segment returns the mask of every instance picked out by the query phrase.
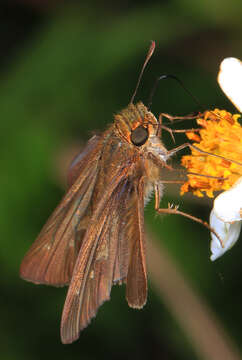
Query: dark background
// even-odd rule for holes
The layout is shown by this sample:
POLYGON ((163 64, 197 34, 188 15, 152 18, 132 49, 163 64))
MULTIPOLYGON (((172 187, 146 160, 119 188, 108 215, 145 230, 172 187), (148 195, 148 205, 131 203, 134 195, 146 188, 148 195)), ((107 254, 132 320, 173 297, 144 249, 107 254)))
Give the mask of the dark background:
MULTIPOLYGON (((218 325, 215 330, 201 323, 195 308, 179 290, 179 278, 172 282, 169 268, 165 273, 165 281, 175 291, 167 298, 166 289, 150 275, 150 287, 148 303, 142 311, 129 310, 125 300, 124 288, 114 287, 111 301, 102 306, 97 317, 74 344, 65 346, 60 343, 59 326, 66 290, 34 285, 19 279, 18 271, 21 260, 48 217, 63 195, 65 188, 65 170, 71 157, 85 142, 93 131, 105 129, 114 114, 128 104, 151 39, 156 40, 157 49, 146 70, 136 99, 146 103, 156 77, 164 73, 177 75, 202 104, 200 109, 175 81, 167 80, 160 83, 153 100, 152 112, 158 115, 161 111, 183 116, 194 111, 218 107, 236 112, 219 88, 216 79, 220 61, 227 56, 242 58, 242 3, 238 1, 217 0, 149 1, 94 1, 83 5, 81 1, 1 1, 0 10, 0 152, 1 165, 0 186, 1 271, 0 322, 1 359, 128 359, 219 359, 216 337, 220 332, 223 345, 231 351, 230 359, 237 359, 236 352, 242 352, 241 329, 242 314, 241 241, 222 258, 213 263, 209 259, 209 233, 205 228, 186 219, 173 216, 156 217, 152 201, 145 211, 145 217, 163 256, 177 272, 203 309, 206 316, 218 325), (198 335, 186 325, 187 315, 181 310, 179 314, 173 309, 183 304, 191 310, 192 318, 198 325, 198 335), (201 334, 207 334, 212 343, 202 344, 201 334), (214 355, 205 355, 215 346, 214 355)), ((194 198, 187 195, 179 197, 179 187, 168 186, 162 202, 164 208, 169 201, 181 204, 179 208, 207 220, 212 204, 211 200, 194 198)), ((169 149, 175 146, 168 135, 164 133, 163 140, 169 149)), ((176 137, 178 144, 185 141, 185 137, 180 135, 176 137)), ((158 261, 156 265, 162 273, 165 269, 158 261)), ((173 160, 174 167, 179 157, 173 160)), ((181 126, 192 126, 187 122, 181 126)))

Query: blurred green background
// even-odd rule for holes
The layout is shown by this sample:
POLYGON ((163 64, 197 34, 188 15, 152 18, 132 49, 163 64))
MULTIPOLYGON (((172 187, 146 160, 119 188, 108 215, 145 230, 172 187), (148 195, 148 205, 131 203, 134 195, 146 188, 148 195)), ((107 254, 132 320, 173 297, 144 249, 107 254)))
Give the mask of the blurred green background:
MULTIPOLYGON (((179 77, 204 106, 199 108, 175 81, 167 80, 160 83, 153 100, 152 112, 157 115, 161 112, 183 115, 215 106, 236 112, 218 87, 216 79, 220 61, 227 56, 242 57, 242 2, 234 0, 196 0, 91 2, 34 0, 1 1, 0 10, 0 110, 1 125, 0 138, 1 167, 0 186, 1 191, 0 212, 1 245, 0 258, 1 270, 0 323, 1 359, 110 359, 219 359, 219 349, 214 351, 214 355, 206 355, 206 348, 215 346, 217 333, 202 324, 195 339, 193 329, 186 327, 186 315, 181 322, 173 309, 175 305, 166 297, 166 287, 162 288, 151 276, 148 302, 143 310, 137 311, 127 308, 124 287, 113 287, 112 300, 101 307, 97 316, 74 344, 65 346, 60 343, 59 328, 66 289, 34 285, 21 280, 18 274, 20 262, 65 191, 65 171, 71 158, 96 130, 103 130, 112 120, 113 114, 126 106, 130 100, 141 67, 151 39, 156 40, 157 49, 146 70, 136 98, 146 103, 155 80, 160 74, 173 74, 179 77), (207 334, 212 343, 203 345, 199 334, 207 334)), ((156 217, 153 202, 145 209, 145 217, 161 253, 179 273, 191 293, 196 295, 197 303, 204 304, 204 314, 217 322, 224 346, 231 349, 230 359, 237 359, 242 352, 242 272, 241 263, 242 243, 238 242, 232 250, 214 263, 209 260, 209 234, 206 229, 186 219, 173 216, 156 217)), ((207 220, 213 202, 206 199, 196 199, 189 196, 179 197, 179 187, 167 186, 162 204, 165 208, 169 201, 179 204, 181 209, 207 220)), ((177 296, 179 278, 171 284, 169 269, 164 275, 168 285, 174 289, 174 303, 188 305, 183 293, 177 296)), ((165 132, 162 140, 169 149, 175 146, 165 132)), ((199 317, 191 306, 192 319, 200 326, 199 317)), ((184 135, 177 135, 177 144, 185 142, 184 135)), ((178 156, 172 164, 180 160, 178 156)), ((183 127, 192 125, 187 122, 183 127)))

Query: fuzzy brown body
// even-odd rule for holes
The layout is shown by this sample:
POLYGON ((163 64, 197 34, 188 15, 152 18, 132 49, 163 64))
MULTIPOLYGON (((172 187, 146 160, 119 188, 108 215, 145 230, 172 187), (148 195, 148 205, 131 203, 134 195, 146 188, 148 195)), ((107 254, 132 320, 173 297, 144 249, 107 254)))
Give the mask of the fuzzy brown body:
POLYGON ((136 308, 144 307, 147 297, 147 277, 145 253, 144 226, 144 205, 148 200, 154 188, 158 186, 160 196, 162 191, 161 171, 169 155, 157 135, 158 131, 158 122, 154 115, 141 103, 130 105, 114 117, 114 122, 102 135, 92 137, 84 150, 73 162, 68 175, 69 189, 62 201, 49 219, 36 240, 23 260, 20 271, 23 278, 30 281, 58 286, 70 284, 62 316, 61 331, 62 343, 69 343, 77 339, 80 331, 85 327, 96 314, 98 308, 104 301, 109 299, 112 285, 118 283, 126 283, 126 296, 129 306, 136 308))

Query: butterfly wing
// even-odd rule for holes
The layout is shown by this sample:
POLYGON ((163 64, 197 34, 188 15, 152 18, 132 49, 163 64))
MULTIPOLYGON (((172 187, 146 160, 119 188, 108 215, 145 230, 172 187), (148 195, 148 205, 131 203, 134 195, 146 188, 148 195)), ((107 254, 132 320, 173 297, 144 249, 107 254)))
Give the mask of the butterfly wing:
POLYGON ((84 238, 82 247, 74 269, 73 276, 68 292, 62 316, 61 331, 62 343, 70 343, 77 339, 81 330, 87 326, 93 316, 95 316, 99 306, 105 301, 109 299, 112 285, 115 283, 127 282, 127 298, 130 306, 137 307, 141 307, 145 304, 147 295, 147 285, 145 259, 144 254, 140 255, 144 250, 143 211, 143 198, 139 199, 143 194, 143 189, 142 181, 138 187, 123 173, 116 176, 115 181, 112 181, 112 187, 108 192, 104 193, 92 218, 91 223, 84 238), (131 212, 133 204, 135 207, 135 212, 131 212), (137 290, 131 290, 133 286, 137 290), (137 263, 142 260, 142 264, 137 263))
POLYGON ((127 230, 127 236, 130 240, 131 244, 130 249, 130 260, 128 270, 126 285, 126 298, 128 303, 130 307, 140 309, 145 305, 147 298, 147 281, 145 241, 144 232, 144 182, 142 177, 139 182, 134 189, 135 193, 133 197, 135 201, 133 203, 132 215, 127 219, 128 223, 127 230))
POLYGON ((84 149, 78 154, 75 156, 70 165, 68 170, 67 179, 68 187, 71 187, 82 173, 85 167, 88 167, 93 164, 93 160, 95 161, 97 158, 98 153, 100 153, 100 145, 98 145, 101 139, 101 137, 96 135, 94 135, 88 142, 84 149))
POLYGON ((98 165, 101 152, 101 146, 99 146, 99 136, 91 138, 86 148, 80 155, 77 162, 73 165, 70 183, 76 180, 62 200, 43 228, 38 237, 25 256, 20 267, 20 276, 26 280, 36 283, 51 284, 49 285, 61 286, 69 283, 71 278, 74 267, 88 219, 85 218, 95 184, 98 172, 98 165), (78 171, 79 177, 75 176, 78 171), (80 226, 83 222, 83 227, 80 226))

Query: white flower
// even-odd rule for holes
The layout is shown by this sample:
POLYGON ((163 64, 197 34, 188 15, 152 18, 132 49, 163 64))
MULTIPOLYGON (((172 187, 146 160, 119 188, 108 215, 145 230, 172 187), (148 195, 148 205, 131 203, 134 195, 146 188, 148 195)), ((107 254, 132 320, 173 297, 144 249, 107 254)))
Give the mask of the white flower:
POLYGON ((221 243, 214 233, 211 233, 212 240, 210 247, 212 254, 210 258, 212 261, 216 259, 221 256, 235 244, 239 237, 240 232, 242 223, 242 178, 240 178, 230 189, 222 193, 215 199, 213 208, 210 215, 210 225, 216 232, 222 241, 222 245, 221 243))
MULTIPOLYGON (((235 244, 239 237, 242 223, 242 178, 240 178, 230 189, 220 194, 214 201, 214 206, 210 215, 210 225, 216 232, 222 241, 222 245, 221 243, 214 233, 211 233, 212 240, 210 246, 212 254, 210 258, 212 261, 221 256, 235 244)), ((240 112, 242 111, 242 63, 239 59, 233 58, 226 58, 221 62, 218 78, 219 85, 227 96, 240 112)))
POLYGON ((226 95, 239 111, 242 112, 242 62, 238 59, 230 57, 231 58, 226 58, 221 62, 220 69, 218 76, 218 81, 221 88, 226 95))

